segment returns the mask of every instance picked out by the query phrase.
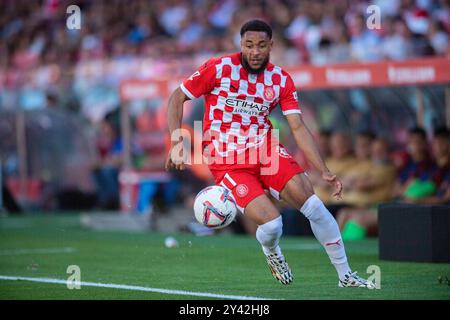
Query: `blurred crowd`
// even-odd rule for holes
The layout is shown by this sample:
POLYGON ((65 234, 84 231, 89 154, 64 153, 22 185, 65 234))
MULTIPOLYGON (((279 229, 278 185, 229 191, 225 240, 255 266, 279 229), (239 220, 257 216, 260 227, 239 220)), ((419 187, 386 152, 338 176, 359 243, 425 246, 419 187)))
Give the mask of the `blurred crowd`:
POLYGON ((207 0, 136 0, 132 1, 116 0, 80 0, 76 1, 60 0, 4 0, 0 12, 0 61, 2 65, 22 68, 43 64, 57 63, 63 66, 72 65, 80 60, 111 57, 122 58, 141 56, 159 59, 175 59, 189 55, 206 55, 235 51, 239 46, 239 31, 242 24, 249 19, 263 18, 273 26, 276 43, 273 55, 276 62, 287 64, 311 63, 318 64, 351 61, 374 61, 384 59, 395 60, 434 55, 444 56, 449 54, 450 0, 378 0, 370 1, 328 0, 308 1, 286 0, 225 0, 221 1, 207 0), (80 6, 82 17, 80 30, 66 29, 67 7, 72 4, 80 6), (380 15, 380 25, 374 29, 368 29, 366 22, 372 11, 366 12, 369 5, 377 5, 380 15))
POLYGON ((357 135, 352 144, 352 138, 344 132, 323 132, 319 134, 318 140, 321 151, 326 157, 327 164, 331 171, 339 176, 344 186, 343 195, 343 201, 338 201, 331 196, 332 190, 317 174, 312 174, 311 178, 315 185, 315 190, 318 195, 325 203, 337 220, 342 231, 344 240, 360 239, 368 235, 375 235, 377 231, 377 208, 379 204, 395 201, 412 204, 428 204, 439 205, 450 204, 450 131, 444 127, 435 130, 430 141, 423 128, 415 127, 408 131, 407 143, 404 149, 392 150, 389 140, 376 136, 371 132, 362 132, 357 135))

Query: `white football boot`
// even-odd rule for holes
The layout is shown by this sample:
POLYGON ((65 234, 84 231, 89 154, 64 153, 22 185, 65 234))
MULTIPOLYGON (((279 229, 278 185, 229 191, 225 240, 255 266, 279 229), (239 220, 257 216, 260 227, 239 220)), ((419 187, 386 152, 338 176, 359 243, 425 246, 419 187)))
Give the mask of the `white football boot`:
POLYGON ((338 287, 358 287, 363 288, 374 289, 375 285, 370 281, 364 279, 358 276, 356 271, 354 272, 350 272, 345 275, 344 278, 339 280, 338 287))
POLYGON ((286 261, 284 256, 276 253, 272 253, 266 256, 268 265, 271 272, 275 279, 281 283, 285 285, 290 284, 293 280, 293 276, 289 266, 286 261))

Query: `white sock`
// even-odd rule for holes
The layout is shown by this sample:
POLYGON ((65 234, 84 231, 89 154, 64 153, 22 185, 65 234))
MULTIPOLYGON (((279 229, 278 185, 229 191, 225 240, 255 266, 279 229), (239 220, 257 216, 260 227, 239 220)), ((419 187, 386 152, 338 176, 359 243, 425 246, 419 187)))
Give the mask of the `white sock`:
POLYGON ((281 250, 279 246, 279 240, 282 234, 282 219, 280 215, 279 217, 272 220, 264 224, 258 226, 256 233, 256 238, 260 243, 262 247, 264 254, 267 255, 274 253, 281 255, 281 250))
POLYGON ((313 195, 306 200, 300 210, 309 220, 311 225, 312 230, 316 238, 322 245, 325 249, 332 263, 335 267, 340 279, 343 279, 345 274, 351 271, 347 261, 344 245, 342 241, 340 232, 337 223, 331 214, 326 208, 321 200, 315 195, 313 195))

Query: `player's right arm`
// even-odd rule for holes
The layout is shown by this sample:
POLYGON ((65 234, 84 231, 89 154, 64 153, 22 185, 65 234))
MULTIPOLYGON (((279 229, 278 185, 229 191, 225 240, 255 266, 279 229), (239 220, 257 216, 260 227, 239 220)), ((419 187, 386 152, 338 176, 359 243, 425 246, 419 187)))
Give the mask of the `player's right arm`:
POLYGON ((200 67, 200 68, 180 85, 170 96, 168 106, 168 126, 170 135, 171 145, 169 153, 165 164, 166 170, 172 169, 183 170, 185 167, 183 159, 182 135, 176 133, 181 128, 183 113, 183 105, 186 100, 197 98, 212 91, 215 85, 216 73, 215 60, 211 59, 200 67))
POLYGON ((169 99, 168 106, 168 125, 170 136, 171 146, 167 157, 165 166, 166 170, 175 169, 180 170, 184 170, 184 163, 182 159, 183 157, 181 145, 182 141, 182 136, 180 135, 178 140, 172 140, 175 131, 181 128, 183 113, 183 106, 185 101, 189 100, 189 97, 184 93, 179 86, 171 95, 169 99), (178 149, 178 153, 176 152, 178 149))

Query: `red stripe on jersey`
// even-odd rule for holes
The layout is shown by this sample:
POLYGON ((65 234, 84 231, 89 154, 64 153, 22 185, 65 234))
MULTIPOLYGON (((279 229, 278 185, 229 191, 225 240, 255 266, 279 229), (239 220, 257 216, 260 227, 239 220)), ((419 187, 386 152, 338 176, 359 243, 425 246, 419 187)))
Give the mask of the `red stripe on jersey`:
POLYGON ((248 75, 247 71, 243 68, 241 68, 240 71, 240 80, 243 80, 248 81, 248 75))
POLYGON ((222 78, 231 78, 231 73, 232 71, 231 66, 227 65, 224 65, 222 68, 222 78))
POLYGON ((254 100, 254 102, 259 103, 261 103, 261 105, 264 101, 264 99, 260 97, 255 97, 254 100))
POLYGON ((239 81, 237 80, 231 80, 230 91, 232 93, 237 93, 239 89, 239 81))
POLYGON ((226 105, 225 106, 225 110, 224 108, 225 112, 233 112, 234 108, 234 107, 226 105))
POLYGON ((233 114, 232 117, 232 122, 236 122, 241 124, 242 127, 242 115, 238 114, 233 114))
POLYGON ((214 109, 213 114, 214 119, 223 119, 223 110, 217 109, 218 108, 214 109))
POLYGON ((228 97, 228 93, 225 91, 221 90, 219 93, 219 96, 228 97))
POLYGON ((273 74, 272 77, 272 81, 273 85, 280 85, 281 83, 281 78, 279 74, 273 74))
POLYGON ((256 93, 256 84, 252 83, 249 82, 248 85, 248 94, 251 95, 255 95, 256 93))

